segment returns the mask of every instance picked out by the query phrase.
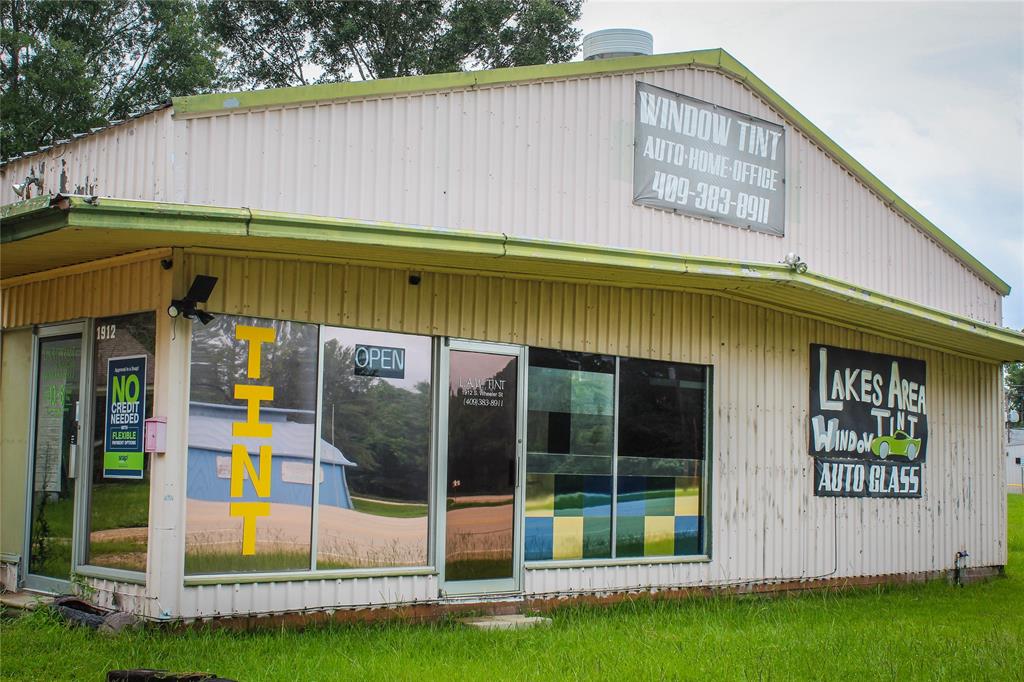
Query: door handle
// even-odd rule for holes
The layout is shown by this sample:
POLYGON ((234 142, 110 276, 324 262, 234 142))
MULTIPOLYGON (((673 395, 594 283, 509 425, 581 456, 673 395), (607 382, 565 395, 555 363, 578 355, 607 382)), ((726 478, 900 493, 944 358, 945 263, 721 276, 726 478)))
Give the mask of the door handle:
POLYGON ((75 418, 73 422, 70 437, 68 467, 68 479, 75 479, 77 476, 77 454, 80 426, 80 401, 75 401, 75 418))
POLYGON ((515 458, 510 458, 508 462, 508 485, 514 487, 516 482, 516 462, 515 458))

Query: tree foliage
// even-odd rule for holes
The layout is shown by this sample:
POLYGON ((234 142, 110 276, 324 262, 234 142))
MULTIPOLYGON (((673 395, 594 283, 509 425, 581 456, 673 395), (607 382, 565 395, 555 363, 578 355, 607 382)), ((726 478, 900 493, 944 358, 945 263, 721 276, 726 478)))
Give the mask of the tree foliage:
POLYGON ((351 494, 360 497, 406 502, 427 503, 428 495, 431 418, 431 390, 429 382, 421 382, 411 389, 398 387, 385 380, 353 375, 355 347, 331 340, 324 344, 322 438, 340 449, 344 456, 357 465, 347 468, 346 473, 351 494))
POLYGON ((208 27, 203 7, 190 0, 80 0, 74 3, 57 0, 5 0, 0 7, 0 112, 0 146, 5 157, 100 126, 175 95, 193 94, 217 86, 220 45, 208 27))
POLYGON ((347 80, 351 78, 370 79, 456 71, 471 68, 495 68, 568 60, 575 54, 580 32, 573 27, 580 15, 580 0, 446 0, 338 2, 327 0, 251 2, 244 0, 213 0, 214 27, 229 51, 229 77, 243 87, 272 87, 347 80))
POLYGON ((11 156, 102 125, 172 97, 230 88, 273 87, 522 65, 569 60, 576 51, 581 0, 422 0, 413 2, 297 0, 0 0, 0 156, 11 156))
POLYGON ((1016 410, 1020 418, 1016 426, 1020 426, 1024 425, 1024 362, 1015 362, 1004 365, 1004 384, 1006 393, 1007 405, 1008 410, 1016 410))

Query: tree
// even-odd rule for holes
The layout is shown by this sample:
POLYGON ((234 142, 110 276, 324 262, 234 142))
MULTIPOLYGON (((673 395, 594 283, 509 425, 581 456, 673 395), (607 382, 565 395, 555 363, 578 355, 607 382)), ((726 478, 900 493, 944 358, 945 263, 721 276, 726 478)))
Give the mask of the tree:
POLYGON ((1004 385, 1006 393, 1007 407, 1008 410, 1016 410, 1020 417, 1016 426, 1021 426, 1024 421, 1024 362, 1016 362, 1004 364, 1004 385))
POLYGON ((352 78, 371 79, 455 71, 473 68, 496 68, 569 60, 576 52, 580 32, 574 26, 580 15, 581 0, 447 0, 339 2, 323 0, 248 2, 244 0, 214 0, 212 7, 213 27, 229 52, 229 77, 240 87, 273 87, 348 80, 352 78))
POLYGON ((413 2, 306 0, 41 0, 0 0, 0 157, 8 157, 98 127, 169 98, 220 89, 271 87, 454 71, 470 68, 491 68, 570 60, 576 51, 581 0, 422 0, 413 2))
POLYGON ((0 155, 11 156, 104 124, 174 96, 193 94, 217 87, 220 41, 211 34, 203 6, 194 0, 80 0, 72 3, 59 0, 4 0, 0 9, 0 155))

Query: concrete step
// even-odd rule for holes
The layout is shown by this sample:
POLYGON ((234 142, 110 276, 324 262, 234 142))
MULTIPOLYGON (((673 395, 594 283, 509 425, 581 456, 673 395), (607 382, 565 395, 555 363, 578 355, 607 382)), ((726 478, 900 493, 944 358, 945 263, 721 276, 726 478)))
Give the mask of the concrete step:
POLYGON ((21 591, 17 592, 7 592, 0 594, 0 604, 5 608, 24 611, 34 610, 40 607, 46 606, 52 603, 54 598, 51 596, 39 593, 26 591, 21 591))
POLYGON ((551 618, 535 616, 527 616, 520 614, 496 615, 462 618, 458 619, 464 626, 482 630, 510 630, 525 629, 535 627, 550 627, 552 623, 551 618))

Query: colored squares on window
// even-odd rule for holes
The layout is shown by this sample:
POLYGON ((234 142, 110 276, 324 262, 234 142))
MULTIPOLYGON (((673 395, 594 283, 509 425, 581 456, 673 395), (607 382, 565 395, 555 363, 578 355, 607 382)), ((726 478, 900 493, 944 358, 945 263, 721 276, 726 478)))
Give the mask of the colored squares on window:
POLYGON ((675 501, 675 482, 673 478, 665 477, 647 477, 645 498, 646 516, 665 517, 670 517, 674 515, 675 501))
POLYGON ((700 478, 695 476, 619 476, 617 508, 616 557, 644 557, 694 555, 701 553, 700 478))
POLYGON ((621 557, 640 557, 644 556, 645 533, 644 529, 645 517, 641 516, 624 516, 620 515, 617 519, 616 556, 621 557))
POLYGON ((611 556, 611 477, 598 475, 532 474, 527 474, 525 544, 527 561, 552 560, 569 560, 591 558, 607 558, 611 556))
POLYGON ((525 561, 540 561, 552 559, 553 551, 553 517, 529 517, 525 518, 525 561))
POLYGON ((701 539, 702 518, 698 516, 675 516, 675 525, 674 554, 681 556, 702 554, 701 539))
POLYGON ((555 478, 554 474, 539 474, 529 473, 526 478, 526 489, 525 512, 527 517, 550 517, 554 515, 555 501, 554 484, 555 478))
POLYGON ((674 494, 674 509, 673 511, 675 516, 696 516, 700 515, 700 481, 699 477, 675 477, 676 484, 674 494))
POLYGON ((583 532, 584 520, 582 516, 576 517, 557 517, 553 518, 553 549, 552 558, 556 560, 566 560, 583 558, 583 532))
POLYGON ((649 516, 644 519, 644 556, 661 556, 674 554, 675 546, 675 516, 649 516))
POLYGON ((525 557, 527 561, 562 560, 571 560, 605 558, 610 557, 610 518, 604 517, 566 516, 562 517, 527 517, 525 521, 525 557))

